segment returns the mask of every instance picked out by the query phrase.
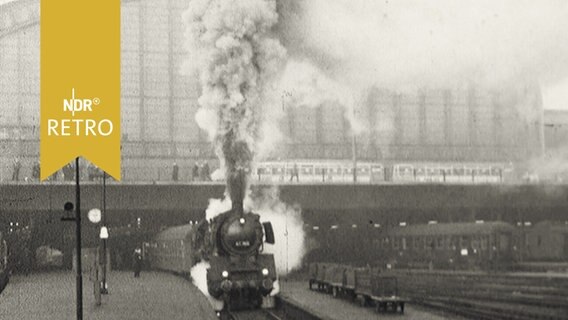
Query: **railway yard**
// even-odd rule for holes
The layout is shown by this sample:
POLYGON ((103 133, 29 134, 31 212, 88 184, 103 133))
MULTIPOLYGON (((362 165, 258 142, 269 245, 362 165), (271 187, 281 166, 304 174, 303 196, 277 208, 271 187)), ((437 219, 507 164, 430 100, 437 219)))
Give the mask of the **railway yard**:
MULTIPOLYGON (((285 220, 275 215, 263 220, 263 212, 245 211, 243 204, 238 202, 211 218, 203 219, 203 213, 162 209, 169 205, 164 199, 182 198, 186 190, 211 192, 211 184, 196 185, 187 190, 178 186, 123 186, 116 184, 108 190, 111 207, 108 223, 120 227, 110 228, 107 257, 103 259, 99 225, 84 222, 82 308, 85 319, 238 319, 242 320, 279 319, 363 320, 378 319, 418 319, 422 320, 465 319, 557 320, 568 319, 568 266, 564 257, 567 247, 564 241, 565 223, 542 221, 533 225, 525 223, 545 211, 551 221, 567 205, 563 197, 568 189, 561 187, 553 194, 554 208, 532 213, 525 211, 524 223, 516 223, 512 209, 527 205, 530 198, 541 201, 538 189, 526 189, 509 203, 507 221, 419 221, 408 219, 410 214, 393 221, 385 214, 341 207, 352 194, 346 193, 353 187, 340 185, 318 191, 324 194, 334 190, 337 199, 324 205, 320 211, 311 211, 315 202, 305 202, 304 220, 298 224, 293 210, 285 220), (202 264, 204 258, 209 264, 201 275, 193 270, 202 264), (109 273, 96 289, 94 271, 101 281, 102 272, 109 273), (296 245, 294 237, 303 238, 302 247, 296 245), (146 203, 132 200, 146 198, 156 199, 146 203), (140 278, 134 277, 132 271, 143 272, 140 278), (102 294, 105 281, 109 294, 102 294), (302 251, 299 260, 291 259, 302 251), (340 214, 332 208, 343 208, 340 214)), ((70 226, 51 222, 61 218, 61 211, 43 211, 41 220, 36 213, 46 198, 53 203, 61 202, 71 188, 66 185, 55 185, 45 189, 35 185, 21 186, 3 186, 4 196, 21 197, 34 194, 43 196, 4 209, 14 221, 6 232, 2 254, 3 267, 0 319, 72 319, 76 307, 75 248, 70 226)), ((462 188, 404 187, 418 194, 436 194, 445 199, 457 195, 481 197, 495 188, 462 188)), ((373 196, 377 190, 373 188, 359 188, 360 206, 366 205, 384 210, 373 196)), ((436 205, 425 198, 416 198, 415 206, 424 208, 425 220, 435 216, 436 205)), ((84 191, 87 207, 96 206, 98 185, 86 184, 84 191)), ((402 212, 409 209, 400 203, 390 202, 402 212)), ((298 195, 311 186, 302 186, 300 190, 288 189, 298 195)), ((495 195, 495 202, 509 200, 495 195)), ((397 190, 385 188, 379 190, 393 193, 397 190)), ((542 208, 549 208, 544 202, 538 202, 542 208)), ((500 204, 491 210, 507 208, 500 204)), ((224 189, 214 186, 215 193, 224 189)))
MULTIPOLYGON (((307 275, 302 274, 281 284, 281 292, 274 309, 246 310, 229 312, 225 319, 244 320, 282 320, 286 319, 329 320, 351 319, 358 320, 385 319, 412 319, 431 320, 454 319, 542 319, 555 320, 568 319, 568 278, 567 274, 517 273, 485 274, 478 272, 464 272, 400 270, 388 272, 398 278, 400 292, 408 301, 403 314, 392 312, 377 313, 372 305, 362 308, 357 300, 309 289, 307 275)), ((187 280, 174 275, 160 272, 144 272, 140 278, 134 278, 131 273, 114 271, 109 275, 110 293, 103 296, 101 305, 97 305, 91 281, 87 282, 84 288, 86 319, 217 319, 214 310, 210 308, 204 296, 187 280)), ((73 275, 68 272, 51 272, 13 276, 10 283, 0 296, 2 300, 0 319, 73 319, 72 303, 64 303, 73 299, 73 275)))

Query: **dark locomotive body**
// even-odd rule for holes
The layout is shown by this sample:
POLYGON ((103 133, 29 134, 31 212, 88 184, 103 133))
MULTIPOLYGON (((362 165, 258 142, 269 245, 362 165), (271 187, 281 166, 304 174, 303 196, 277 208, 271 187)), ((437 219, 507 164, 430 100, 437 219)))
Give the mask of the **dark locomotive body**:
POLYGON ((275 264, 273 255, 261 253, 264 245, 263 238, 266 237, 266 243, 274 243, 274 237, 270 223, 260 224, 259 215, 252 213, 243 213, 239 210, 232 210, 215 217, 210 223, 204 238, 204 258, 209 261, 210 267, 207 271, 207 281, 209 293, 214 297, 225 302, 226 306, 230 309, 237 309, 261 307, 264 297, 268 296, 274 288, 274 283, 277 278, 275 264))
POLYGON ((270 295, 273 291, 277 276, 273 254, 262 254, 264 243, 275 243, 271 223, 260 223, 258 214, 234 209, 223 213, 209 221, 203 220, 198 224, 193 224, 169 228, 157 234, 148 246, 148 254, 151 267, 180 274, 190 275, 192 266, 201 261, 208 261, 207 278, 208 293, 213 297, 224 302, 224 307, 231 310, 260 307, 263 303, 270 306, 270 295))

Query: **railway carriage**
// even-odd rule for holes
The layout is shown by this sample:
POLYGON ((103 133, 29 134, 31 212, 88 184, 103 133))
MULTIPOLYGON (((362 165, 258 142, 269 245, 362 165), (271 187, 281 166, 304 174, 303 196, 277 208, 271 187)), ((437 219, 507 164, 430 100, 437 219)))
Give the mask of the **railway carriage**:
MULTIPOLYGON (((402 183, 443 183, 472 184, 501 183, 505 180, 512 180, 512 177, 504 178, 512 168, 504 164, 478 163, 399 163, 391 164, 375 163, 362 161, 356 163, 357 183, 381 183, 387 181, 402 183)), ((296 178, 292 179, 295 164, 298 171, 298 181, 304 183, 353 183, 353 161, 325 161, 299 160, 297 161, 275 161, 258 163, 254 171, 256 175, 255 180, 262 182, 271 182, 278 183, 292 181, 296 182, 296 178)))
POLYGON ((431 268, 471 269, 510 269, 514 265, 516 257, 514 242, 514 226, 504 222, 486 222, 482 223, 441 223, 421 225, 414 225, 393 228, 383 233, 381 241, 384 258, 388 264, 404 267, 431 268))
POLYGON ((195 237, 197 225, 191 224, 169 228, 157 234, 149 244, 148 253, 151 267, 155 269, 170 271, 180 274, 189 275, 193 266, 197 259, 197 251, 195 247, 195 237))

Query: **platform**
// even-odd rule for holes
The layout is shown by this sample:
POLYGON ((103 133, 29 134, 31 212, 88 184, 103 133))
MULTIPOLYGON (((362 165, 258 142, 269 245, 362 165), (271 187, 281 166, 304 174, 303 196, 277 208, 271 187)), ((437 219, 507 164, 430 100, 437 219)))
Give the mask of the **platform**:
POLYGON ((377 314, 372 307, 361 308, 357 303, 340 298, 334 298, 328 294, 309 290, 307 281, 303 282, 293 281, 287 282, 282 280, 281 285, 281 296, 291 303, 307 309, 312 313, 325 320, 342 320, 346 319, 355 320, 395 319, 400 320, 404 319, 423 320, 463 319, 453 314, 446 314, 432 311, 412 305, 410 302, 405 305, 405 311, 403 315, 399 313, 385 313, 377 314))
MULTIPOLYGON (((140 278, 134 278, 131 272, 110 272, 108 280, 109 295, 102 295, 102 302, 101 306, 96 306, 93 290, 93 284, 85 274, 83 288, 84 296, 83 301, 84 319, 93 320, 126 320, 167 319, 172 320, 191 319, 218 320, 206 298, 190 282, 169 274, 153 272, 143 272, 140 278)), ((68 272, 57 272, 53 273, 41 273, 24 276, 17 275, 12 277, 10 282, 0 297, 0 319, 37 320, 53 320, 76 319, 76 307, 75 274, 68 272)))

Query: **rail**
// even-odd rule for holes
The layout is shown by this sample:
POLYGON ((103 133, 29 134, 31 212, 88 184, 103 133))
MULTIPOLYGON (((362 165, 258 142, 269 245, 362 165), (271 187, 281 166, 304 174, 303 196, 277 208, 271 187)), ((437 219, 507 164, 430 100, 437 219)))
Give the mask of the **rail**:
POLYGON ((308 310, 293 303, 282 297, 276 297, 276 309, 267 309, 249 310, 228 312, 227 316, 225 318, 232 320, 329 320, 321 316, 317 315, 314 311, 308 310))
POLYGON ((566 279, 557 278, 553 279, 492 274, 462 273, 423 273, 407 274, 402 273, 398 274, 400 287, 415 303, 477 319, 533 319, 568 320, 568 288, 566 279))

